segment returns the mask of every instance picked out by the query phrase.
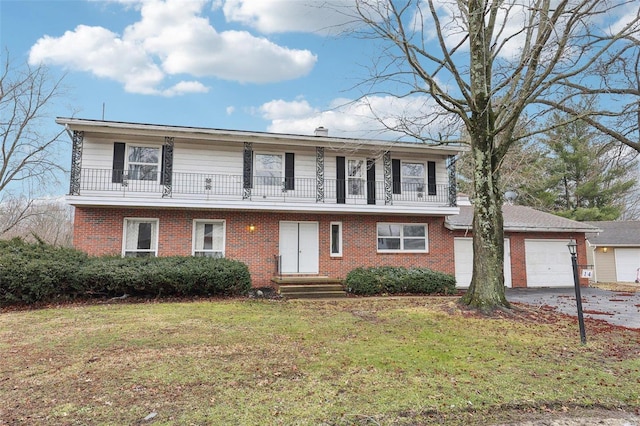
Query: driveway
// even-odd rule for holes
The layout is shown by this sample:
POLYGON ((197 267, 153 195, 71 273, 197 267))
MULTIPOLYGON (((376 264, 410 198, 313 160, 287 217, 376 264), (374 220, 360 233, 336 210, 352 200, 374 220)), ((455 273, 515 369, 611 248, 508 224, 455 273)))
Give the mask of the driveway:
MULTIPOLYGON (((632 292, 612 291, 591 287, 587 288, 581 287, 582 304, 584 317, 603 320, 612 324, 640 330, 640 292, 632 292)), ((509 302, 523 303, 535 306, 551 306, 556 308, 558 312, 577 316, 577 311, 574 287, 564 288, 506 288, 506 295, 509 302)))

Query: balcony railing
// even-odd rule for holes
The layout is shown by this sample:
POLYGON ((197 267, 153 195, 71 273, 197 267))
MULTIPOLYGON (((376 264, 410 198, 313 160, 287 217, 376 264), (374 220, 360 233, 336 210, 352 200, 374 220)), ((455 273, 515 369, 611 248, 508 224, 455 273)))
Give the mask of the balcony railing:
POLYGON ((290 181, 280 178, 254 176, 249 183, 240 175, 203 174, 195 173, 172 173, 170 179, 163 179, 158 172, 136 175, 137 179, 132 179, 127 171, 82 168, 79 185, 80 195, 102 193, 106 195, 116 193, 122 194, 153 195, 176 198, 235 199, 246 199, 251 201, 302 202, 364 204, 415 203, 448 206, 455 205, 450 194, 448 185, 433 185, 405 183, 392 185, 394 188, 385 188, 385 181, 369 182, 362 179, 325 179, 320 183, 314 178, 296 178, 290 181))

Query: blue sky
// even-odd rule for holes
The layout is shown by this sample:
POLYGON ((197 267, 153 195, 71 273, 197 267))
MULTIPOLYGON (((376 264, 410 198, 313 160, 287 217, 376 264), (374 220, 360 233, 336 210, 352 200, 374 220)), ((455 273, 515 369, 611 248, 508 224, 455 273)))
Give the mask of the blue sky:
POLYGON ((328 111, 360 94, 352 89, 364 74, 372 47, 368 41, 329 35, 325 29, 345 19, 340 14, 306 5, 304 0, 184 1, 114 1, 62 0, 32 1, 2 0, 0 4, 1 22, 1 44, 8 49, 12 61, 44 62, 56 76, 66 72, 67 102, 56 107, 56 115, 96 119, 104 118, 108 120, 277 132, 310 133, 319 125, 329 127, 334 135, 358 136, 370 129, 362 120, 341 120, 328 111))
MULTIPOLYGON (((311 134, 318 125, 328 128, 330 136, 392 138, 394 134, 384 133, 370 111, 369 105, 374 107, 377 115, 392 120, 400 116, 421 117, 433 106, 432 100, 420 97, 397 99, 379 94, 368 96, 368 103, 356 100, 364 93, 356 86, 370 75, 367 69, 381 54, 380 47, 371 40, 340 35, 338 29, 345 29, 345 9, 351 0, 0 0, 0 46, 9 51, 11 63, 46 64, 54 78, 65 75, 66 95, 51 108, 51 129, 58 131, 54 116, 71 116, 104 120, 302 134, 311 134)), ((523 13, 510 15, 505 26, 506 33, 518 34, 522 28, 526 5, 521 5, 523 13)), ((502 48, 501 55, 507 57, 520 49, 522 40, 514 36, 502 48)), ((58 154, 61 164, 67 168, 70 161, 70 143, 66 138, 58 154)), ((453 26, 446 40, 451 47, 459 41, 461 32, 453 26)), ((634 15, 638 7, 629 2, 626 7, 616 9, 616 13, 634 15)), ((441 81, 444 90, 454 90, 453 81, 441 81)), ((451 11, 442 2, 437 3, 445 16, 451 11)), ((64 183, 51 192, 63 194, 66 190, 64 183)), ((427 37, 434 37, 428 23, 424 22, 427 37)), ((461 59, 465 60, 465 47, 460 50, 461 59)), ((609 16, 608 20, 617 21, 621 16, 609 16)), ((624 16, 617 22, 626 22, 624 16)))
MULTIPOLYGON (((337 36, 330 28, 344 23, 344 16, 327 7, 319 8, 319 1, 288 0, 0 0, 0 41, 3 57, 8 52, 12 65, 45 63, 54 79, 64 75, 65 93, 51 108, 51 132, 60 130, 53 120, 55 116, 74 116, 79 118, 258 131, 311 134, 318 125, 328 127, 332 136, 358 137, 376 135, 368 109, 361 104, 340 107, 362 94, 353 88, 364 78, 374 46, 367 40, 337 36)), ((59 153, 60 164, 67 168, 70 160, 70 143, 65 137, 59 153)), ((63 176, 61 185, 49 191, 62 194, 66 191, 63 176)), ((349 0, 331 0, 339 8, 349 0)))

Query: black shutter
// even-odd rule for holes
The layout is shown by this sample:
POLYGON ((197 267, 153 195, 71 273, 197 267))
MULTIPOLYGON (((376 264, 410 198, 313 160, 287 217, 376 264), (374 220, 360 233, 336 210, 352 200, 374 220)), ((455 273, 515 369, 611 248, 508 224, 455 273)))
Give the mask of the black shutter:
POLYGON ((167 157, 166 145, 162 145, 161 160, 160 181, 161 185, 171 185, 172 181, 172 175, 171 171, 173 166, 168 162, 172 160, 167 157))
POLYGON ((367 204, 376 204, 376 197, 375 178, 376 180, 375 173, 375 159, 367 159, 367 204))
POLYGON ((294 158, 294 153, 285 153, 285 190, 295 190, 295 181, 294 158))
POLYGON ((436 187, 436 164, 432 161, 427 161, 427 181, 428 195, 436 195, 437 192, 436 187))
POLYGON ((336 193, 337 203, 341 204, 345 204, 346 200, 346 193, 345 170, 345 157, 338 156, 336 159, 337 172, 336 189, 336 193))
POLYGON ((125 160, 125 155, 126 143, 116 142, 114 144, 113 160, 112 173, 112 183, 123 183, 123 176, 125 160))
POLYGON ((401 164, 400 160, 396 159, 392 159, 392 194, 401 194, 401 164))
POLYGON ((252 188, 252 172, 253 154, 253 150, 245 148, 243 155, 243 188, 248 189, 252 188))

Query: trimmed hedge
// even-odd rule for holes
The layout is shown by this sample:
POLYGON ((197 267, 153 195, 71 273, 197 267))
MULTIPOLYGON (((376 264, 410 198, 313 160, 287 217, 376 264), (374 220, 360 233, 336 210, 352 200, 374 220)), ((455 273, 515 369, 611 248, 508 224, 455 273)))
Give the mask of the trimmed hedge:
POLYGON ((246 265, 238 261, 200 257, 123 258, 119 257, 91 257, 74 249, 54 247, 43 243, 30 244, 18 239, 0 242, 0 306, 21 303, 26 304, 64 299, 121 296, 125 294, 133 296, 191 296, 242 295, 247 293, 251 287, 250 273, 246 265))
POLYGON ((427 268, 410 268, 385 266, 381 267, 357 268, 351 271, 346 277, 345 286, 348 292, 359 295, 398 294, 455 294, 455 276, 431 270, 427 268))

